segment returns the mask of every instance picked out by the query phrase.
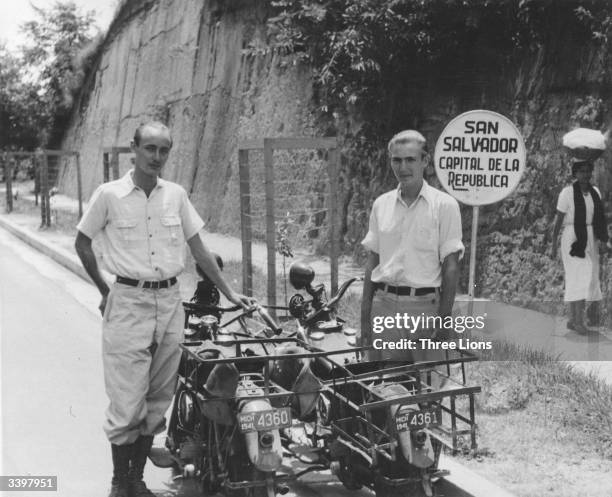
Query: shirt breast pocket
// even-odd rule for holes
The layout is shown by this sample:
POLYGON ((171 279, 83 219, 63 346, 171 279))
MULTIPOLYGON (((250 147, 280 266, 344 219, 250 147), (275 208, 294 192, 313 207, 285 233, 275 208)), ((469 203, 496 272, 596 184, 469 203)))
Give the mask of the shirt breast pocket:
POLYGON ((162 216, 160 220, 164 234, 170 241, 170 245, 181 245, 184 241, 180 216, 170 215, 168 216, 162 216))
POLYGON ((127 246, 131 245, 135 243, 137 239, 137 228, 138 220, 134 218, 122 218, 115 221, 116 230, 120 241, 127 246))
POLYGON ((421 225, 416 227, 415 234, 415 238, 413 241, 414 246, 421 250, 435 252, 438 248, 438 241, 437 228, 434 226, 421 225))

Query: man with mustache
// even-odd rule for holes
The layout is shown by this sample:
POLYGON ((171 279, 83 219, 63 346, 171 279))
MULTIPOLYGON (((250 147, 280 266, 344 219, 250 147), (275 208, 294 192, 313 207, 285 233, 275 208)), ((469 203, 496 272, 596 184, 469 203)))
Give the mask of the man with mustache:
POLYGON ((204 224, 182 187, 159 177, 172 149, 172 139, 169 129, 160 122, 149 122, 138 127, 131 145, 134 155, 134 169, 118 180, 101 185, 93 194, 86 212, 77 227, 78 231, 75 247, 84 267, 100 291, 102 298, 99 308, 103 316, 103 358, 105 385, 110 402, 103 427, 111 444, 114 469, 110 497, 144 497, 153 495, 142 480, 144 468, 154 435, 166 428, 164 415, 170 404, 176 385, 184 321, 181 296, 176 277, 184 270, 186 241, 196 262, 231 302, 247 308, 253 301, 230 288, 222 276, 215 260, 198 235, 204 224), (92 239, 99 235, 102 261, 116 279, 111 289, 102 277, 92 247, 92 239))

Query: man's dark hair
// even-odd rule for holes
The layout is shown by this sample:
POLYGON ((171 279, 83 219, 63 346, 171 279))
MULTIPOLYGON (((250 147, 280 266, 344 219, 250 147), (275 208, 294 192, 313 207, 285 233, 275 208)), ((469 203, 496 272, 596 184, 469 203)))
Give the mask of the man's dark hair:
MULTIPOLYGON (((158 121, 149 121, 151 122, 142 123, 137 127, 134 134, 133 141, 136 146, 139 146, 142 135, 142 132, 145 128, 150 127, 162 130, 168 131, 169 135, 171 136, 170 132, 169 128, 164 124, 158 121)), ((171 137, 171 146, 173 142, 172 137, 171 137)))

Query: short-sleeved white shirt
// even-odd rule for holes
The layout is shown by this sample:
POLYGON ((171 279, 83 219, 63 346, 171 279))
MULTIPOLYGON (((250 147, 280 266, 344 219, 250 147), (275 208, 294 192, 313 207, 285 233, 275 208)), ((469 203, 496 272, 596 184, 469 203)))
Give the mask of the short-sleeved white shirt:
POLYGON ((156 186, 147 198, 145 192, 134 184, 131 170, 122 178, 99 186, 92 195, 88 208, 77 227, 79 231, 91 238, 99 236, 102 263, 109 272, 115 275, 142 280, 164 280, 178 275, 183 271, 185 263, 185 240, 189 240, 203 228, 204 223, 189 200, 186 192, 180 185, 158 178, 156 186))
POLYGON ((382 195, 375 200, 369 220, 369 231, 362 242, 363 246, 379 255, 379 265, 372 271, 371 280, 397 286, 409 286, 417 288, 440 286, 442 281, 442 263, 449 254, 459 251, 462 258, 463 252, 461 217, 458 203, 453 197, 432 187, 423 180, 423 185, 415 201, 409 206, 402 200, 400 187, 382 195))
MULTIPOLYGON (((563 222, 564 226, 574 225, 575 209, 573 188, 573 184, 563 188, 559 195, 557 203, 557 210, 565 214, 563 222)), ((586 217, 585 215, 586 224, 591 226, 594 213, 594 202, 590 193, 585 196, 586 217)), ((598 188, 594 187, 596 191, 601 199, 601 194, 598 188)))

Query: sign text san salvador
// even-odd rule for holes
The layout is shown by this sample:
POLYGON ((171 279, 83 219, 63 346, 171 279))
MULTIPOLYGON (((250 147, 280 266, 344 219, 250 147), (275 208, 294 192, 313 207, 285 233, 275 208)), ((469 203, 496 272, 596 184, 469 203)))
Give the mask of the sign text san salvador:
POLYGON ((522 174, 525 164, 525 148, 522 138, 512 123, 502 115, 489 111, 470 111, 457 117, 446 127, 437 143, 435 157, 435 169, 444 188, 459 200, 471 205, 481 205, 497 201, 509 194, 515 187, 522 174))

